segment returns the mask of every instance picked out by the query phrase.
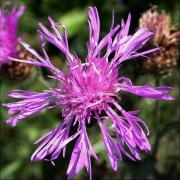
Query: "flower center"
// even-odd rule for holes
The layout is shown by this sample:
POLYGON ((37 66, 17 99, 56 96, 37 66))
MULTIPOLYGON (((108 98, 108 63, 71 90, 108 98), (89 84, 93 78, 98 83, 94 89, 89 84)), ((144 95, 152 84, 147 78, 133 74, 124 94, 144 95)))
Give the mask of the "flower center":
POLYGON ((71 67, 70 65, 68 72, 66 76, 66 81, 63 86, 64 93, 67 98, 66 97, 66 102, 62 102, 64 106, 65 104, 69 107, 75 107, 79 112, 79 110, 83 110, 83 111, 88 109, 93 110, 103 110, 108 102, 112 101, 112 97, 116 95, 115 86, 115 85, 118 81, 118 72, 116 68, 110 66, 110 64, 104 59, 96 58, 86 63, 78 63, 71 67))

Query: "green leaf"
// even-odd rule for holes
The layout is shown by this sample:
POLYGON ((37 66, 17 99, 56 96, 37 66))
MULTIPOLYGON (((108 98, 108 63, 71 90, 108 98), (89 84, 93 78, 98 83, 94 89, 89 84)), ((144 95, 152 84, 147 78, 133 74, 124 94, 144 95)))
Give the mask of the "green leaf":
POLYGON ((13 162, 4 167, 1 171, 1 179, 5 179, 9 178, 12 174, 18 170, 22 163, 22 161, 16 161, 14 162, 13 162))
POLYGON ((104 148, 102 140, 100 140, 100 141, 93 145, 93 147, 96 153, 98 153, 104 150, 104 148))
POLYGON ((73 36, 78 32, 80 32, 80 28, 81 29, 83 25, 85 25, 87 18, 87 14, 86 16, 87 10, 86 8, 82 9, 76 8, 69 11, 63 15, 60 19, 61 20, 58 20, 59 23, 65 25, 67 29, 68 35, 68 37, 72 37, 73 36))

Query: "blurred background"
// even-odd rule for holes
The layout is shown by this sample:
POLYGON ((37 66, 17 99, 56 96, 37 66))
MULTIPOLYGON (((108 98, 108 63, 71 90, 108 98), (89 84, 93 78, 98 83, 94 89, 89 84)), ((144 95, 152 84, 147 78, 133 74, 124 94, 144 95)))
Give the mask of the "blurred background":
MULTIPOLYGON (((93 179, 99 178, 106 179, 126 179, 146 179, 150 180, 157 179, 178 179, 180 175, 180 126, 179 121, 180 113, 179 109, 180 105, 179 95, 180 75, 178 69, 179 67, 178 52, 175 58, 177 63, 162 70, 154 67, 154 72, 145 67, 142 60, 129 62, 122 64, 120 75, 129 77, 136 84, 151 84, 154 86, 162 85, 174 87, 174 91, 170 94, 177 99, 170 102, 159 102, 125 94, 122 94, 123 101, 121 105, 127 110, 141 109, 139 117, 143 119, 150 128, 150 135, 149 139, 152 146, 152 150, 149 154, 142 153, 142 160, 135 162, 130 161, 124 157, 124 161, 119 162, 119 168, 117 172, 113 172, 108 161, 101 139, 101 135, 98 128, 92 126, 88 131, 90 138, 99 158, 99 162, 92 160, 92 169, 93 179)), ((159 12, 166 11, 172 19, 172 23, 179 29, 180 7, 180 1, 176 0, 148 0, 144 1, 130 0, 69 0, 19 0, 19 4, 23 3, 27 8, 20 19, 18 35, 23 37, 27 43, 31 44, 36 50, 39 50, 39 42, 37 30, 38 28, 38 22, 42 22, 44 25, 49 26, 47 17, 50 16, 58 22, 67 26, 70 49, 76 52, 82 60, 86 57, 87 52, 86 45, 89 35, 87 19, 87 10, 89 6, 96 6, 99 12, 101 24, 101 36, 104 36, 108 31, 111 25, 112 15, 112 10, 115 10, 115 24, 120 23, 121 18, 126 19, 129 12, 132 14, 132 18, 130 32, 134 32, 139 26, 139 19, 143 13, 156 4, 159 12)), ((61 157, 55 161, 55 167, 46 162, 40 162, 30 163, 30 157, 36 147, 33 143, 45 133, 58 125, 61 120, 61 113, 57 110, 47 110, 34 117, 26 119, 13 128, 3 122, 3 120, 8 118, 7 109, 0 107, 1 129, 0 139, 1 147, 1 157, 0 161, 1 169, 0 179, 5 180, 24 180, 30 179, 37 180, 50 178, 54 180, 66 179, 66 172, 72 151, 73 145, 68 146, 67 154, 65 160, 61 157)), ((13 89, 19 89, 36 91, 40 91, 47 88, 53 84, 47 77, 49 73, 46 69, 38 68, 32 68, 30 73, 27 78, 18 79, 14 78, 0 77, 0 103, 10 101, 6 96, 7 92, 13 89)), ((53 63, 61 69, 65 69, 65 58, 57 49, 48 44, 47 51, 53 63)), ((73 179, 89 179, 86 170, 84 169, 73 179)), ((179 45, 175 45, 176 53, 179 45)), ((14 0, 9 1, 14 3, 14 0)))

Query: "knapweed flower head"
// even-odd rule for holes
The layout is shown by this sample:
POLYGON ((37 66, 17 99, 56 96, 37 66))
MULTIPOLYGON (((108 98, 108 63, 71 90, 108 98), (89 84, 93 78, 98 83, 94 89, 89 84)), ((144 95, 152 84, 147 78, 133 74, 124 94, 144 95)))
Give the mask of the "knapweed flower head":
POLYGON ((23 13, 25 8, 24 5, 21 5, 17 10, 17 8, 16 4, 14 4, 11 11, 8 11, 7 8, 8 2, 4 3, 0 9, 0 67, 4 64, 8 63, 10 61, 9 57, 18 57, 17 45, 18 43, 17 33, 18 29, 18 21, 20 17, 23 13))
POLYGON ((15 58, 24 59, 29 55, 21 45, 19 42, 18 35, 18 23, 19 19, 23 13, 26 6, 22 5, 18 8, 17 7, 17 3, 15 3, 10 11, 9 10, 8 6, 9 4, 7 0, 2 6, 0 9, 0 70, 2 75, 6 77, 11 78, 18 79, 26 77, 30 74, 31 66, 29 65, 17 62, 13 62, 9 59, 11 58, 15 58))
POLYGON ((178 44, 178 37, 180 34, 177 30, 176 26, 172 24, 172 20, 170 15, 163 11, 162 12, 158 12, 157 6, 154 6, 142 14, 139 24, 140 28, 147 28, 154 32, 154 35, 149 43, 149 45, 153 46, 157 46, 161 47, 159 51, 152 53, 150 56, 152 60, 150 61, 145 61, 144 64, 145 69, 146 69, 152 72, 158 72, 167 70, 171 68, 177 64, 178 44))
POLYGON ((87 125, 95 119, 102 135, 102 140, 112 168, 116 171, 118 167, 118 160, 122 160, 122 154, 133 160, 141 160, 140 151, 149 152, 151 148, 147 138, 149 131, 146 125, 137 115, 139 111, 132 111, 128 112, 121 107, 121 99, 119 94, 123 91, 148 98, 160 100, 172 100, 173 98, 167 94, 172 89, 169 87, 161 87, 153 88, 149 85, 137 86, 132 84, 131 80, 125 77, 121 77, 118 72, 121 63, 125 61, 131 61, 134 57, 143 56, 158 49, 153 49, 143 52, 137 52, 154 34, 145 28, 141 28, 132 35, 128 35, 131 18, 130 13, 125 23, 123 19, 120 25, 114 26, 114 14, 112 24, 109 32, 100 40, 100 24, 99 17, 96 7, 91 7, 88 14, 89 18, 89 27, 90 35, 88 45, 88 53, 83 63, 75 53, 71 53, 68 43, 66 29, 63 25, 63 32, 59 29, 57 24, 49 17, 49 20, 54 33, 50 32, 47 28, 40 24, 40 36, 42 52, 44 56, 41 56, 27 44, 22 42, 23 46, 37 58, 35 59, 31 58, 27 61, 13 59, 16 61, 28 63, 34 65, 48 68, 53 73, 52 78, 58 81, 57 87, 40 92, 31 92, 19 90, 15 90, 9 93, 9 97, 20 99, 19 101, 11 103, 6 103, 3 105, 9 109, 9 114, 13 116, 5 121, 14 126, 20 121, 45 109, 57 108, 61 109, 63 119, 59 126, 53 129, 37 141, 38 147, 31 157, 32 161, 46 160, 52 162, 62 154, 65 158, 66 146, 70 141, 76 140, 67 171, 68 179, 70 179, 84 167, 86 168, 91 178, 91 157, 98 158, 87 134, 87 125), (51 43, 64 53, 67 59, 67 71, 64 72, 53 66, 44 48, 46 40, 51 43), (70 136, 70 131, 73 126, 77 127, 77 131, 70 136), (116 136, 117 140, 111 135, 116 136), (104 55, 101 50, 105 51, 104 55))

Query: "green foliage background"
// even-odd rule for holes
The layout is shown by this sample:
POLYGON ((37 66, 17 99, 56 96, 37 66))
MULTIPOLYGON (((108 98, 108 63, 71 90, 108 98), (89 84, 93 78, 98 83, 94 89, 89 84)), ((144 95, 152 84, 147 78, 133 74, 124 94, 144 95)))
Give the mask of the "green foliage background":
MULTIPOLYGON (((153 149, 151 153, 142 155, 142 161, 136 162, 132 162, 125 158, 122 162, 119 162, 119 167, 118 172, 114 173, 111 168, 102 144, 100 132, 97 127, 90 128, 88 131, 93 144, 99 157, 99 162, 92 160, 93 172, 93 178, 114 179, 177 179, 180 175, 180 145, 179 138, 180 132, 179 115, 179 86, 180 78, 178 70, 179 67, 175 67, 168 76, 162 77, 161 84, 171 86, 176 89, 171 94, 177 98, 171 102, 160 102, 160 122, 158 126, 158 136, 155 143, 156 107, 156 102, 154 101, 132 96, 123 93, 124 100, 122 105, 126 110, 141 109, 140 116, 147 124, 150 128, 151 134, 150 139, 153 149)), ((68 31, 70 48, 76 52, 83 60, 87 54, 86 43, 88 40, 88 35, 87 10, 89 6, 96 6, 99 11, 101 23, 101 34, 103 37, 111 26, 112 9, 115 13, 115 22, 119 23, 122 17, 126 19, 128 12, 132 12, 132 19, 131 32, 134 32, 138 25, 138 20, 141 14, 150 7, 150 4, 156 4, 160 10, 164 10, 171 14, 174 24, 178 25, 180 4, 179 0, 148 0, 144 1, 130 0, 75 0, 18 0, 26 5, 26 11, 20 20, 19 29, 19 35, 25 33, 25 41, 32 45, 35 49, 39 50, 39 43, 37 30, 39 21, 49 26, 47 17, 51 16, 58 22, 66 25, 68 31)), ((5 180, 50 179, 55 180, 66 179, 66 171, 73 146, 73 144, 68 147, 68 152, 65 159, 60 157, 56 162, 55 168, 50 164, 46 162, 40 162, 30 163, 30 157, 36 147, 33 143, 45 133, 58 125, 61 120, 61 116, 59 110, 47 110, 34 117, 26 119, 13 128, 3 122, 4 119, 8 118, 7 109, 0 107, 1 129, 1 136, 0 140, 1 146, 1 170, 0 179, 5 180)), ((23 81, 11 81, 1 77, 0 82, 0 103, 5 102, 10 100, 5 96, 7 92, 13 89, 18 89, 38 91, 48 88, 53 82, 48 82, 45 76, 49 73, 44 69, 34 69, 30 77, 23 81)), ((157 77, 145 73, 138 62, 130 62, 123 64, 120 73, 132 79, 135 84, 145 84, 150 83, 155 85, 157 77)), ((49 45, 47 50, 54 64, 61 69, 65 69, 65 57, 55 48, 49 45)), ((88 179, 87 172, 84 170, 74 178, 77 179, 88 179)))

